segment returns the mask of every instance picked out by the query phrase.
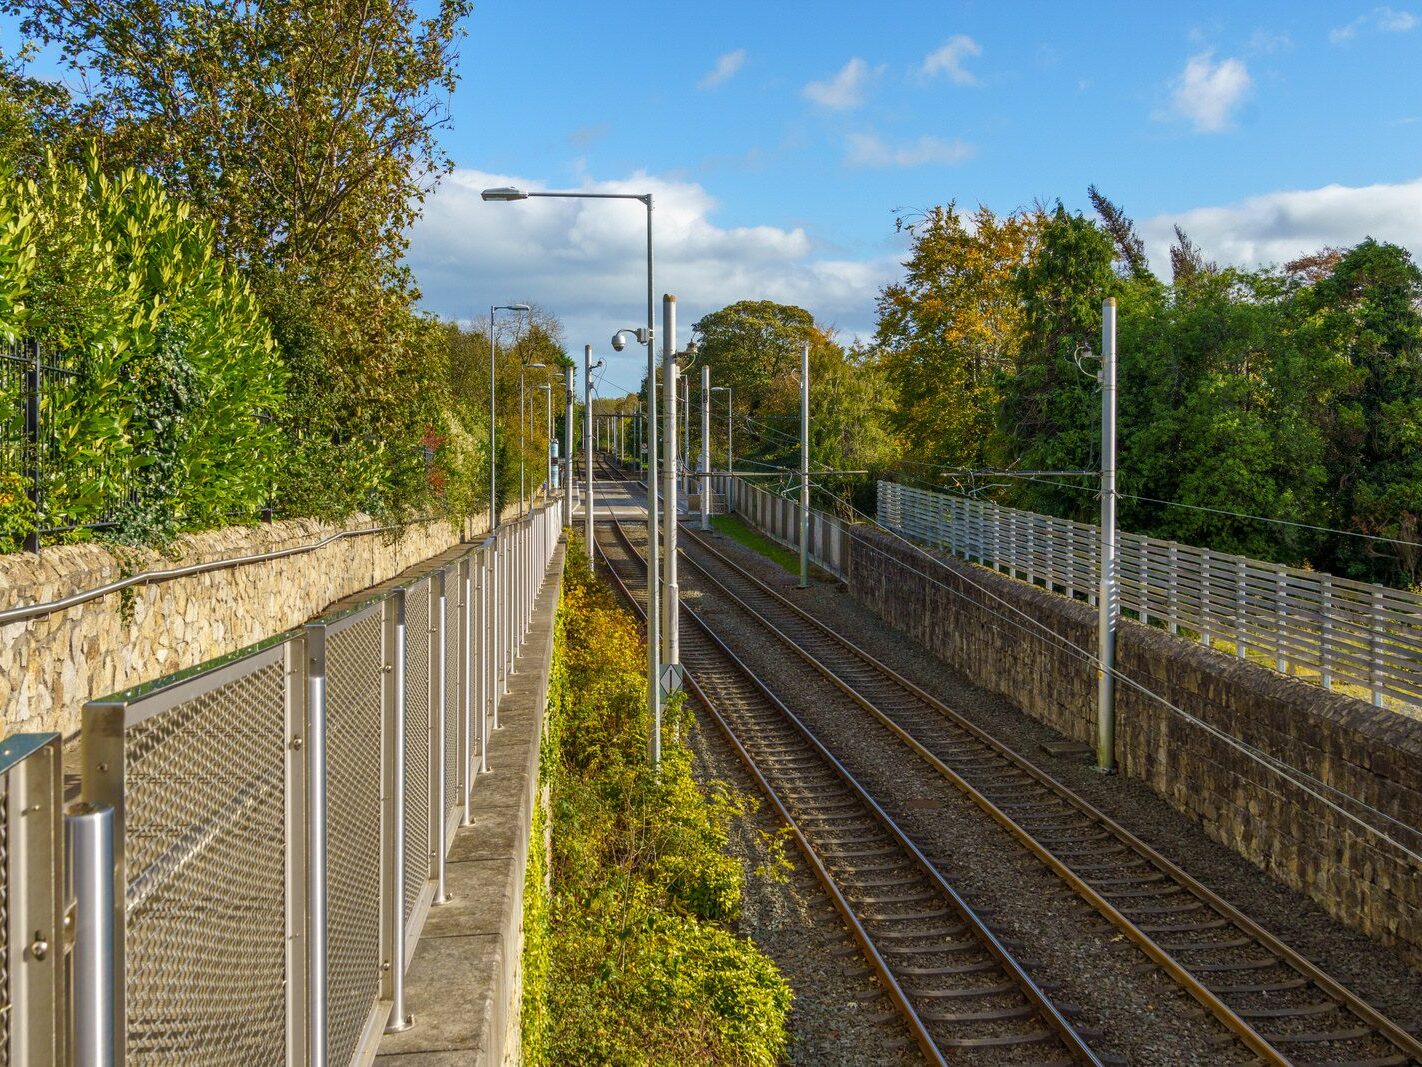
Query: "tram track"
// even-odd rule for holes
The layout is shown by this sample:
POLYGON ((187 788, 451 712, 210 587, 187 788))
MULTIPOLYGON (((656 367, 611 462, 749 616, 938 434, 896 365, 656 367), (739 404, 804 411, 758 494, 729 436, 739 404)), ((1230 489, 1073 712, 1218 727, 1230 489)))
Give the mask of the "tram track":
POLYGON ((1031 762, 801 608, 715 547, 710 540, 683 524, 680 557, 700 581, 751 619, 770 637, 850 699, 917 758, 974 803, 1128 939, 1263 1062, 1328 1067, 1394 1067, 1422 1063, 1422 1042, 1169 860, 1031 762))
MULTIPOLYGON (((1015 951, 963 898, 882 805, 691 608, 681 607, 693 626, 683 629, 681 651, 691 688, 786 825, 929 1062, 1106 1064, 1068 1017, 1075 1011, 1055 1004, 1015 951)), ((617 521, 600 525, 596 547, 628 600, 640 608, 645 589, 645 563, 617 521)))

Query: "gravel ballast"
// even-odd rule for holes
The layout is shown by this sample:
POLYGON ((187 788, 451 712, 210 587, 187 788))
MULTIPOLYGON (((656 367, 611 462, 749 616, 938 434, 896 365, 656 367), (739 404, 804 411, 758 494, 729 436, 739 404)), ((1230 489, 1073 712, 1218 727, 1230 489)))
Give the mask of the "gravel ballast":
MULTIPOLYGON (((1032 761, 1092 803, 1405 1027, 1416 1028, 1422 1021, 1422 978, 1399 955, 1337 922, 1309 899, 1278 883, 1244 859, 1208 837, 1199 824, 1176 811, 1138 781, 1098 775, 1088 756, 1051 757, 1040 746, 1063 737, 1019 711, 1004 699, 971 684, 906 635, 893 630, 855 600, 837 583, 816 580, 807 591, 795 589, 796 579, 775 564, 724 537, 713 535, 715 547, 791 598, 796 603, 1032 761)), ((1055 880, 1033 861, 1023 861, 1045 873, 1038 884, 1049 887, 1055 880)), ((1148 963, 1137 973, 1165 981, 1148 963)), ((773 667, 784 663, 783 658, 771 657, 773 667)), ((1147 1016, 1138 1022, 1146 1030, 1147 1016)), ((1145 958, 1135 952, 1138 965, 1145 958)))

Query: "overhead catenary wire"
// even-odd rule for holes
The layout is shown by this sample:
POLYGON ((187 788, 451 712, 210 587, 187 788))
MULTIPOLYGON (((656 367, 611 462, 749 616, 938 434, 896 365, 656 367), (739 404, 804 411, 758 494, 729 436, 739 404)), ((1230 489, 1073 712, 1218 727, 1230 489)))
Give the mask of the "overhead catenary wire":
MULTIPOLYGON (((1118 682, 1154 701, 1176 716, 1207 733, 1316 800, 1369 835, 1387 843, 1415 864, 1422 866, 1422 854, 1373 823, 1349 811, 1343 804, 1349 804, 1386 824, 1399 828, 1421 842, 1422 832, 1355 797, 1231 735, 1180 707, 1142 683, 1112 667, 1111 674, 1118 682)), ((960 570, 956 575, 965 583, 1025 621, 1026 626, 1000 611, 976 603, 1000 622, 1048 644, 1054 642, 1072 657, 1099 670, 1104 668, 1095 654, 1058 633, 960 570)), ((842 497, 835 497, 845 508, 931 563, 942 563, 928 551, 854 506, 842 497)), ((961 599, 967 599, 966 594, 928 572, 909 565, 909 569, 917 576, 961 599)), ((882 547, 863 541, 872 550, 891 559, 882 547)))
MULTIPOLYGON (((1119 498, 1207 513, 1228 517, 1274 524, 1317 532, 1406 547, 1422 548, 1422 542, 1376 535, 1290 520, 1241 512, 1117 491, 1119 498)), ((1033 474, 1020 473, 1009 470, 975 471, 969 469, 910 460, 898 460, 913 466, 964 476, 989 473, 993 476, 1038 483, 1056 488, 1063 488, 1094 495, 1099 493, 1096 487, 1076 485, 1066 482, 1052 482, 1033 474)), ((1096 477, 1095 472, 1061 472, 1057 477, 1096 477)))

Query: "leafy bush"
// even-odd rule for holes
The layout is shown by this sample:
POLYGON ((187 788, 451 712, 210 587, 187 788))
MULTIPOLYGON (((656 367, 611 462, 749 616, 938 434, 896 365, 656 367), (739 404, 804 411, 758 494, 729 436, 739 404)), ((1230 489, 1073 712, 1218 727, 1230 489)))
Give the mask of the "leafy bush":
POLYGON ((49 159, 36 179, 7 182, 0 194, 0 339, 25 335, 40 341, 47 362, 62 358, 75 376, 47 382, 41 415, 52 442, 43 470, 40 524, 56 528, 113 518, 118 539, 131 542, 163 540, 182 530, 220 524, 234 514, 254 514, 268 498, 281 435, 263 418, 282 402, 282 377, 271 337, 247 284, 216 253, 210 226, 193 219, 187 206, 171 200, 156 181, 133 170, 106 177, 92 155, 81 168, 49 159))
POLYGON ((665 715, 661 772, 651 773, 644 754, 651 723, 645 699, 644 648, 634 621, 589 571, 583 551, 569 547, 542 766, 551 795, 552 843, 551 890, 545 890, 542 856, 530 862, 526 891, 523 1053, 528 1063, 774 1064, 784 1051, 791 990, 770 959, 723 924, 738 913, 741 896, 741 866, 724 851, 731 821, 751 809, 751 800, 722 785, 699 787, 692 775, 690 749, 679 740, 690 726, 690 709, 675 701, 665 715))

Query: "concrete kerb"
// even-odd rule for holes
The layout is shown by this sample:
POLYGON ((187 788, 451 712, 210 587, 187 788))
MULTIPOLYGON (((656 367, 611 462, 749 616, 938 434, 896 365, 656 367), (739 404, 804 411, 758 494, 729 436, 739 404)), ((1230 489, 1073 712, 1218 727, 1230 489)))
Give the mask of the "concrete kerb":
POLYGON ((384 1036, 375 1062, 382 1067, 444 1067, 448 1065, 497 1065, 517 1062, 521 977, 523 889, 539 778, 539 750, 545 713, 566 541, 558 545, 534 609, 532 626, 500 711, 501 728, 490 742, 490 773, 474 781, 474 823, 456 831, 447 858, 447 884, 454 900, 430 911, 407 975, 407 1003, 416 1023, 410 1030, 384 1036))

